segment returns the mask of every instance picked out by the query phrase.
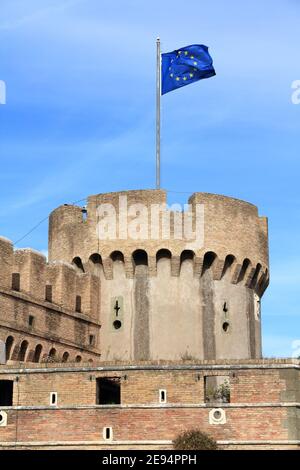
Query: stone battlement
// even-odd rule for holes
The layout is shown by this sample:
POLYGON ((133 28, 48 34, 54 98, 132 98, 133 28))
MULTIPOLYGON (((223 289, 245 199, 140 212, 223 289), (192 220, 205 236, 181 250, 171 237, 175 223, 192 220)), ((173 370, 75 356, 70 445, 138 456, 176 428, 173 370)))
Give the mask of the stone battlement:
POLYGON ((136 249, 146 250, 149 258, 154 258, 159 250, 164 249, 171 251, 172 256, 179 257, 184 250, 192 249, 197 257, 203 257, 206 252, 214 252, 220 260, 225 260, 226 256, 232 254, 241 266, 245 259, 250 259, 253 266, 260 264, 264 272, 268 267, 268 241, 267 218, 259 217, 256 206, 240 200, 218 195, 205 193, 195 193, 189 198, 190 214, 194 231, 199 205, 203 213, 201 241, 194 243, 186 237, 184 231, 181 239, 176 236, 174 227, 181 215, 184 219, 184 213, 178 208, 167 208, 166 192, 162 190, 146 190, 142 191, 127 191, 95 195, 88 198, 87 208, 83 210, 80 206, 67 205, 61 206, 52 212, 50 216, 49 239, 49 260, 64 260, 70 262, 75 258, 80 257, 83 263, 87 263, 93 254, 100 254, 103 260, 108 259, 113 252, 118 251, 122 252, 125 259, 130 258, 136 249), (99 239, 97 228, 100 220, 99 208, 109 205, 114 209, 118 228, 125 220, 120 218, 124 211, 125 203, 129 214, 129 223, 145 214, 147 223, 139 238, 133 240, 128 234, 128 230, 121 233, 117 230, 115 239, 99 239), (170 220, 170 237, 166 236, 162 231, 162 226, 166 220, 170 220), (154 220, 153 212, 158 205, 160 209, 159 216, 154 220))
POLYGON ((0 237, 0 263, 1 267, 0 280, 0 289, 4 288, 13 292, 18 292, 26 294, 36 301, 46 301, 57 305, 68 310, 86 314, 92 319, 97 320, 99 290, 99 278, 92 274, 78 272, 75 267, 64 261, 59 261, 47 263, 46 258, 43 254, 31 249, 20 249, 14 250, 12 242, 7 239, 0 237))

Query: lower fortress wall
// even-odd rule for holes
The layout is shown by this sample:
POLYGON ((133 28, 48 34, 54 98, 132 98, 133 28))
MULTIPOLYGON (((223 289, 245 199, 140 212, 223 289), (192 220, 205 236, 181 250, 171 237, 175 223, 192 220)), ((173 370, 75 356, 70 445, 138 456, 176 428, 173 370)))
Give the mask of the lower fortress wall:
POLYGON ((55 449, 66 448, 89 449, 171 449, 174 437, 184 429, 199 428, 217 439, 221 447, 238 449, 275 448, 300 448, 300 383, 299 378, 300 360, 285 360, 253 360, 237 361, 211 361, 178 363, 162 362, 148 362, 136 364, 105 363, 98 366, 84 365, 44 364, 28 365, 10 362, 0 367, 0 391, 10 381, 12 394, 10 407, 4 405, 3 396, 9 399, 7 390, 1 394, 0 413, 7 421, 0 426, 0 448, 48 448, 55 449), (207 384, 227 382, 231 396, 212 398, 207 384), (104 384, 117 384, 120 395, 118 404, 110 404, 104 384))

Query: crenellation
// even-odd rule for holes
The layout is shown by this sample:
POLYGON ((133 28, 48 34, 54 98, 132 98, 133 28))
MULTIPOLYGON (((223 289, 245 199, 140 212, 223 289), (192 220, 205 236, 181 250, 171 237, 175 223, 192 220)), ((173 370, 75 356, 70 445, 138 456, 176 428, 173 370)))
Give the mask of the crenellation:
MULTIPOLYGON (((189 198, 190 212, 182 212, 176 206, 168 207, 166 191, 146 190, 141 191, 127 191, 89 196, 86 208, 75 205, 63 205, 52 211, 49 222, 49 263, 42 254, 27 249, 14 251, 9 241, 0 239, 0 259, 4 268, 0 275, 0 282, 15 299, 18 291, 43 306, 43 313, 38 313, 24 301, 16 300, 14 310, 18 318, 25 318, 21 326, 28 333, 42 331, 57 344, 57 337, 73 339, 81 358, 81 345, 90 346, 104 361, 119 357, 124 360, 177 359, 192 357, 199 359, 261 357, 260 320, 255 317, 255 293, 260 299, 268 284, 267 219, 259 217, 257 208, 252 204, 228 197, 204 193, 195 193, 189 198), (135 218, 133 207, 146 215, 147 229, 139 228, 146 238, 131 238, 122 232, 123 228, 116 225, 116 237, 99 239, 97 233, 100 204, 112 207, 117 217, 116 223, 124 223, 124 206, 130 211, 129 223, 135 218), (180 231, 174 224, 192 215, 192 230, 198 229, 196 218, 197 214, 202 216, 201 237, 193 245, 185 232, 183 238, 176 238, 180 231), (162 219, 171 221, 170 234, 162 233, 162 219), (152 227, 153 207, 161 210, 152 227), (27 326, 30 317, 34 317, 34 326, 27 326), (12 290, 12 274, 19 277, 14 279, 15 290, 12 290), (60 312, 68 312, 67 320, 60 312)), ((26 356, 30 361, 36 356, 31 349, 26 356)))
POLYGON ((17 249, 14 253, 13 273, 20 273, 20 291, 29 294, 34 298, 41 300, 44 300, 45 296, 45 291, 44 287, 45 283, 46 257, 41 253, 28 248, 26 249, 17 249))

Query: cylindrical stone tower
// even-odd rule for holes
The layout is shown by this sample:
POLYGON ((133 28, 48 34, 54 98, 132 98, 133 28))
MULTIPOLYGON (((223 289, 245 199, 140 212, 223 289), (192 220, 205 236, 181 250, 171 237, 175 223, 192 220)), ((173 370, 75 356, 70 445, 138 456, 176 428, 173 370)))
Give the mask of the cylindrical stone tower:
POLYGON ((102 360, 123 360, 238 359, 261 357, 261 336, 260 299, 269 283, 268 264, 268 242, 267 219, 259 216, 256 206, 243 201, 223 196, 204 193, 194 193, 189 200, 189 206, 182 212, 179 207, 170 208, 166 207, 166 193, 161 190, 144 190, 102 194, 89 197, 86 210, 78 206, 65 205, 54 210, 50 216, 49 239, 49 261, 61 260, 72 263, 78 270, 97 274, 100 279, 99 319, 101 323, 100 351, 102 360))

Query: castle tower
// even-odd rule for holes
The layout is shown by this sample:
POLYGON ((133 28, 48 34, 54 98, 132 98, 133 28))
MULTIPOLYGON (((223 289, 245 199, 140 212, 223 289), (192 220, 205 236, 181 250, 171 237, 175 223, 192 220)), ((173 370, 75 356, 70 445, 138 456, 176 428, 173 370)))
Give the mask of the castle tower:
POLYGON ((100 300, 98 307, 98 319, 101 323, 100 338, 101 360, 176 360, 192 358, 199 359, 240 359, 261 357, 261 333, 260 300, 269 283, 268 266, 268 242, 267 219, 259 216, 255 206, 246 202, 228 197, 204 193, 194 193, 189 200, 189 210, 184 213, 166 208, 166 194, 162 189, 101 194, 89 197, 86 211, 79 206, 67 205, 61 206, 51 213, 49 231, 49 261, 64 261, 73 264, 78 271, 94 274, 99 278, 100 300), (187 235, 187 225, 191 230, 187 235))

